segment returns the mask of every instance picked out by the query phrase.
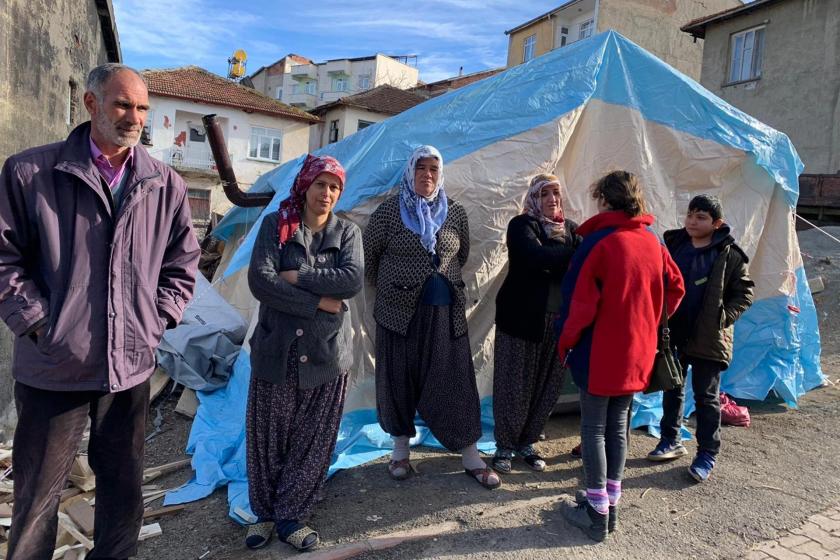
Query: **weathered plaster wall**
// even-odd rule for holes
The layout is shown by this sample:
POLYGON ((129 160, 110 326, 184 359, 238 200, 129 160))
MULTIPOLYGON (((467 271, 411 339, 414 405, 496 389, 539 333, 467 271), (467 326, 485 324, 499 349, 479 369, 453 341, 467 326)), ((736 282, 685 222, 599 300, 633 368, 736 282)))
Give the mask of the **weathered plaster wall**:
POLYGON ((29 147, 62 140, 74 126, 88 119, 82 103, 85 79, 89 69, 109 60, 102 36, 99 18, 94 0, 79 1, 65 0, 2 0, 0 12, 0 164, 8 156, 29 147), (67 124, 67 108, 71 93, 71 81, 75 83, 75 118, 71 124, 67 124))
MULTIPOLYGON (((90 68, 109 61, 95 2, 91 0, 0 0, 0 165, 10 156, 24 149, 62 140, 74 126, 89 119, 81 100, 86 76, 90 68), (75 103, 74 119, 68 124, 67 109, 71 98, 75 103), (71 97, 71 82, 77 84, 71 97)), ((10 436, 16 422, 12 391, 11 365, 13 334, 0 322, 0 441, 10 436)))
POLYGON ((791 138, 805 165, 805 173, 840 173, 840 2, 820 0, 789 0, 773 3, 755 12, 707 27, 701 84, 730 103, 761 121, 785 133, 791 138), (732 34, 762 24, 766 25, 761 79, 735 85, 726 85, 729 70, 730 38, 732 34))
POLYGON ((652 53, 670 65, 696 80, 700 79, 703 56, 703 41, 694 42, 692 37, 681 31, 680 27, 694 19, 712 14, 741 4, 739 0, 600 0, 600 8, 597 19, 597 28, 598 32, 614 29, 652 53))

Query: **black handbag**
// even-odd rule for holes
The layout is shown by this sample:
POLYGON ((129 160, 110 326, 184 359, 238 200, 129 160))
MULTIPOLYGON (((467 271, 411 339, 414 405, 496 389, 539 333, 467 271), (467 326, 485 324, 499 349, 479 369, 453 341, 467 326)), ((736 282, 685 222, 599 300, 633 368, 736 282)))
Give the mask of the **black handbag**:
MULTIPOLYGON (((648 386, 643 392, 647 394, 659 391, 668 391, 682 387, 684 382, 681 365, 674 355, 670 346, 670 330, 668 326, 668 319, 665 294, 667 287, 667 279, 663 275, 663 300, 662 313, 658 331, 657 349, 648 386)), ((664 270, 664 257, 663 259, 663 272, 664 270)))

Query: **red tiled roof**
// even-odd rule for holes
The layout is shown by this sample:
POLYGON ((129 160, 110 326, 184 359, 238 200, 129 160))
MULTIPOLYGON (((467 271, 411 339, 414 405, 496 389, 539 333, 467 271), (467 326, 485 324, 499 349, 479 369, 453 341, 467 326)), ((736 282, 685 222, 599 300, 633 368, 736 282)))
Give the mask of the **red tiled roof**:
POLYGON ((680 28, 682 31, 690 34, 696 38, 705 38, 706 25, 726 20, 737 16, 743 13, 748 13, 767 4, 773 3, 778 0, 753 0, 752 2, 731 8, 692 20, 680 28))
POLYGON ((314 114, 323 114, 328 110, 337 106, 350 106, 362 108, 373 112, 394 115, 409 109, 425 101, 425 97, 409 91, 404 90, 388 85, 381 85, 357 94, 346 96, 338 100, 315 108, 310 111, 314 114))
POLYGON ((142 72, 148 83, 148 89, 150 94, 215 105, 237 108, 245 111, 312 122, 320 122, 317 117, 262 94, 252 89, 235 83, 196 66, 187 66, 179 68, 163 70, 146 70, 142 72))

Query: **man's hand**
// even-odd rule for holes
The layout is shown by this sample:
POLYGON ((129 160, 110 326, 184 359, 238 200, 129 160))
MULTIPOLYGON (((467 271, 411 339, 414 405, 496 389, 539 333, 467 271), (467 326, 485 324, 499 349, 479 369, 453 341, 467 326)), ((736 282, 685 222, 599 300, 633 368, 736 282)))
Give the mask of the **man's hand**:
POLYGON ((280 277, 287 282, 292 285, 296 285, 298 281, 298 270, 288 270, 280 272, 280 277))
POLYGON ((320 298, 319 304, 317 308, 328 313, 335 314, 341 311, 343 301, 325 296, 320 298))

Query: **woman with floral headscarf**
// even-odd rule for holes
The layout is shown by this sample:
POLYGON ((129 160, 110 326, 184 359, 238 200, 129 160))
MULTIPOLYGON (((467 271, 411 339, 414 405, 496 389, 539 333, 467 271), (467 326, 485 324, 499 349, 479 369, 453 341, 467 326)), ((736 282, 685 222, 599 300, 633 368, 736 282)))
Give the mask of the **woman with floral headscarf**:
POLYGON ((344 401, 348 370, 352 364, 350 316, 345 302, 359 292, 363 284, 363 256, 360 233, 356 225, 335 215, 332 211, 343 190, 346 172, 334 158, 307 155, 290 193, 278 210, 265 216, 254 246, 248 277, 250 289, 260 303, 258 324, 250 341, 252 373, 248 397, 246 427, 247 459, 250 505, 261 522, 250 526, 245 544, 253 549, 266 545, 275 526, 280 539, 298 549, 307 550, 319 542, 318 533, 303 524, 315 504, 325 480, 335 443, 344 401))
POLYGON ((394 438, 394 450, 388 468, 391 477, 400 481, 410 476, 409 441, 415 434, 414 417, 417 412, 440 443, 449 450, 461 452, 465 472, 483 486, 491 489, 500 486, 501 480, 481 459, 475 444, 481 435, 480 406, 467 330, 462 270, 469 253, 469 228, 464 207, 446 196, 444 188, 443 157, 433 146, 421 146, 412 153, 402 176, 397 194, 383 202, 373 213, 364 234, 367 277, 376 288, 374 317, 377 322, 375 368, 378 419, 380 426, 394 438))
POLYGON ((525 200, 523 212, 510 221, 507 228, 508 272, 496 299, 496 321, 493 404, 497 450, 492 463, 496 471, 509 474, 514 453, 519 455, 532 470, 543 471, 546 463, 534 447, 562 388, 563 368, 557 355, 553 319, 561 304, 560 285, 579 240, 575 232, 577 224, 565 218, 563 190, 557 176, 541 173, 532 179, 525 200))

